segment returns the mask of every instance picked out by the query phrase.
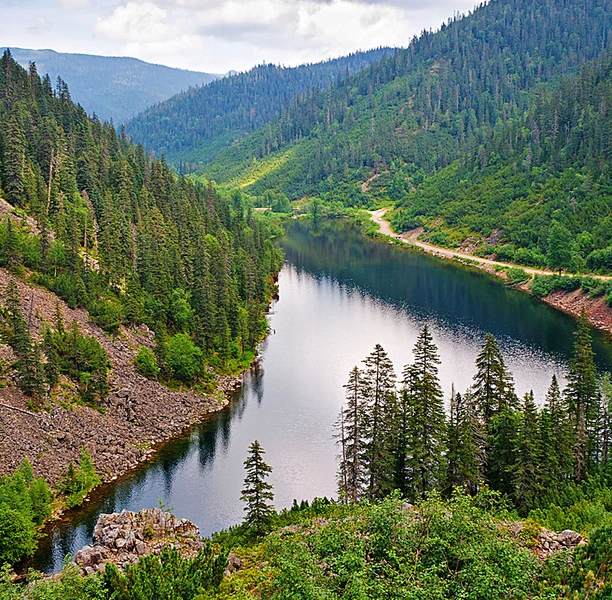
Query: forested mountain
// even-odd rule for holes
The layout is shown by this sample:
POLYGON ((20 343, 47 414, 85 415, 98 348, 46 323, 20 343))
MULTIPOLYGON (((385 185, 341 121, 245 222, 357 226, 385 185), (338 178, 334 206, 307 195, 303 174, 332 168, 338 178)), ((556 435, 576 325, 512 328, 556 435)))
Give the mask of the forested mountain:
POLYGON ((612 60, 606 51, 603 57, 584 66, 578 75, 562 78, 558 85, 540 88, 529 110, 523 115, 496 125, 476 151, 436 174, 401 199, 393 222, 399 230, 424 226, 430 239, 441 245, 457 245, 469 237, 481 243, 477 251, 521 263, 580 271, 612 271, 612 188, 610 184, 610 159, 612 153, 612 60))
POLYGON ((341 81, 329 91, 317 91, 293 101, 280 118, 220 154, 204 172, 214 179, 258 194, 268 189, 281 191, 293 198, 316 193, 325 198, 336 198, 351 204, 368 204, 368 199, 361 193, 360 184, 374 174, 391 170, 395 175, 389 185, 389 197, 399 199, 425 176, 478 149, 500 124, 522 115, 529 107, 535 89, 544 82, 556 81, 561 74, 577 70, 581 64, 597 57, 609 45, 612 16, 610 4, 604 0, 535 0, 494 0, 462 18, 454 18, 436 33, 425 32, 404 50, 399 50, 367 69, 341 81))
POLYGON ((218 75, 173 68, 144 62, 134 58, 101 56, 81 54, 61 53, 50 50, 10 49, 15 60, 22 66, 27 69, 30 62, 35 62, 40 75, 49 74, 52 84, 60 77, 67 83, 74 101, 81 104, 90 115, 95 113, 102 120, 112 120, 117 126, 145 109, 172 96, 177 93, 190 87, 204 85, 218 78, 218 75))
MULTIPOLYGON (((149 159, 142 148, 117 135, 112 125, 88 117, 83 108, 72 103, 67 87, 61 81, 56 89, 38 76, 34 65, 26 73, 6 51, 0 62, 0 203, 4 216, 0 222, 0 265, 54 291, 72 306, 86 306, 97 323, 109 332, 116 332, 121 325, 146 324, 156 333, 156 354, 144 352, 138 368, 145 374, 188 384, 207 379, 207 365, 224 371, 250 355, 267 328, 264 314, 273 286, 272 276, 278 268, 278 251, 272 247, 269 236, 239 192, 229 196, 174 174, 164 161, 149 159)), ((53 383, 41 368, 54 357, 48 345, 42 349, 20 334, 21 388, 38 399, 53 383), (29 375, 38 373, 33 383, 29 375)), ((22 324, 8 320, 7 340, 15 343, 22 324)), ((64 335, 57 326, 49 335, 64 335)), ((92 398, 103 397, 106 387, 92 398)))
POLYGON ((272 120, 297 96, 301 96, 315 89, 325 89, 348 75, 359 71, 393 51, 386 47, 364 52, 357 52, 341 58, 290 68, 269 64, 259 65, 247 72, 239 73, 217 81, 206 87, 187 90, 168 100, 147 110, 127 123, 127 131, 134 139, 175 163, 185 161, 191 164, 185 166, 191 168, 209 160, 222 149, 272 120))

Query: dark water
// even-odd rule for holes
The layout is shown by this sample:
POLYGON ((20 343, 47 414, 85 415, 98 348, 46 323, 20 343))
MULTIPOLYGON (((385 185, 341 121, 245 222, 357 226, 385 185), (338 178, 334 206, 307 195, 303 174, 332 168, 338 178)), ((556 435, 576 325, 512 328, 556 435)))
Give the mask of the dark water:
MULTIPOLYGON (((447 396, 453 383, 461 391, 471 383, 474 359, 486 331, 492 332, 500 341, 520 395, 532 388, 541 401, 554 373, 563 379, 575 327, 574 320, 482 273, 421 254, 366 239, 347 222, 325 222, 314 228, 303 222, 292 223, 282 243, 287 262, 280 276, 280 300, 274 305, 270 323, 272 333, 262 348, 261 364, 245 376, 243 389, 235 395, 230 407, 184 435, 166 444, 151 463, 124 479, 104 487, 83 509, 70 513, 66 522, 53 524, 34 561, 34 567, 48 571, 60 569, 63 557, 88 543, 99 513, 156 506, 160 499, 178 515, 195 521, 204 535, 240 522, 244 510, 239 499, 244 475, 242 465, 248 445, 257 438, 266 450, 278 507, 290 507, 291 500, 335 495, 336 450, 332 436, 332 426, 343 400, 343 387, 350 369, 381 342, 399 370, 411 357, 411 348, 424 321, 431 326, 443 362, 439 373, 447 396)), ((606 336, 594 333, 599 368, 612 369, 612 346, 606 336)))

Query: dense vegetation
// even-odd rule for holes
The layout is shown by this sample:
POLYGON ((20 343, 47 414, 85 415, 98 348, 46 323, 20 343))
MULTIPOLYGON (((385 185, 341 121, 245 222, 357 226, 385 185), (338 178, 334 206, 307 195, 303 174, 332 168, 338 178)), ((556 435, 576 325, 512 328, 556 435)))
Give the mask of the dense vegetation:
POLYGON ((536 511, 539 520, 548 526, 550 517, 556 526, 564 526, 576 516, 569 506, 576 497, 587 492, 594 499, 592 523, 581 523, 581 530, 612 523, 611 483, 612 387, 609 374, 598 378, 593 359, 588 323, 583 317, 576 332, 573 358, 570 362, 567 387, 562 393, 555 376, 540 410, 531 391, 520 402, 494 336, 488 335, 477 359, 473 385, 464 393, 453 392, 448 417, 444 411, 443 396, 438 377, 439 354, 426 325, 423 329, 414 348, 414 363, 404 366, 401 388, 397 390, 393 365, 380 345, 365 359, 363 370, 356 367, 351 371, 346 388, 347 402, 338 419, 337 430, 341 458, 338 482, 340 497, 347 502, 383 498, 398 489, 403 497, 416 501, 432 491, 448 494, 458 486, 475 495, 484 484, 512 500, 521 515, 536 511), (565 515, 559 507, 565 503, 565 515))
POLYGON ((101 120, 113 120, 116 125, 120 125, 147 108, 193 86, 205 85, 219 77, 215 75, 173 68, 161 65, 147 63, 134 58, 98 56, 82 54, 62 53, 50 50, 10 49, 16 61, 26 69, 31 62, 36 63, 40 74, 48 74, 53 83, 60 77, 68 84, 74 101, 82 105, 89 115, 96 114, 101 120))
POLYGON ((612 268, 612 209, 609 168, 612 94, 612 60, 607 56, 585 65, 577 76, 564 77, 558 85, 541 87, 533 103, 526 115, 499 123, 475 152, 431 177, 402 199, 393 221, 397 229, 424 226, 430 240, 442 245, 457 245, 470 237, 481 244, 477 252, 525 264, 550 267, 556 270, 610 272, 612 268))
POLYGON ((32 555, 37 547, 38 527, 51 513, 51 494, 44 479, 34 477, 30 463, 26 459, 12 475, 3 474, 0 478, 0 564, 15 562, 25 556, 32 555))
POLYGON ((205 172, 216 180, 245 186, 246 190, 259 193, 266 189, 279 189, 295 199, 307 194, 347 196, 346 183, 353 192, 348 201, 363 202, 358 185, 374 173, 394 170, 388 197, 399 199, 426 175, 479 148, 486 136, 500 124, 527 111, 533 90, 541 83, 552 81, 598 55, 607 46, 611 17, 609 4, 600 0, 585 0, 577 4, 566 0, 508 1, 495 0, 478 8, 469 16, 453 19, 436 33, 425 32, 405 49, 340 82, 328 91, 317 91, 293 103, 277 120, 221 154, 205 172))
MULTIPOLYGON (((0 61, 0 201, 9 203, 12 213, 0 223, 0 264, 23 276, 31 272, 32 281, 50 288, 72 307, 85 306, 99 325, 112 334, 122 325, 147 324, 156 334, 156 355, 163 378, 189 384, 206 379, 206 366, 230 370, 249 360, 266 327, 264 313, 273 285, 272 276, 279 266, 279 251, 272 246, 267 232, 241 193, 221 194, 213 187, 177 177, 164 161, 149 159, 142 148, 117 135, 112 126, 89 117, 71 102, 67 87, 61 81, 55 90, 37 76, 35 64, 26 73, 6 52, 0 61)), ((57 328, 49 333, 47 347, 58 354, 60 372, 69 370, 67 344, 78 345, 80 355, 89 353, 94 361, 97 350, 70 327, 64 332, 57 328)), ((90 372, 90 381, 80 383, 95 395, 104 395, 103 379, 98 377, 94 365, 77 367, 78 372, 90 372)))
POLYGON ((129 134, 137 141, 165 156, 172 163, 181 163, 181 168, 193 169, 208 161, 224 148, 272 120, 293 101, 315 89, 325 89, 352 73, 357 72, 390 53, 389 49, 382 48, 363 52, 357 52, 341 58, 290 68, 269 64, 262 64, 246 72, 236 74, 217 81, 205 87, 189 89, 166 101, 145 111, 127 123, 126 127, 129 134))
POLYGON ((474 497, 458 491, 447 501, 434 494, 416 506, 407 505, 396 494, 380 502, 345 505, 317 499, 274 515, 275 531, 259 539, 246 524, 215 536, 214 546, 207 545, 195 559, 182 559, 178 551, 165 549, 160 556, 150 555, 121 574, 111 566, 104 575, 81 577, 75 565, 67 565, 60 577, 21 588, 8 582, 8 572, 0 581, 0 598, 11 600, 22 598, 31 600, 164 598, 170 600, 280 599, 311 600, 346 598, 363 600, 378 599, 458 599, 489 600, 493 597, 548 600, 563 598, 605 600, 612 589, 609 568, 612 529, 604 526, 592 535, 589 545, 578 548, 570 561, 567 550, 540 562, 531 551, 538 540, 539 525, 527 522, 517 529, 513 517, 497 493, 484 491, 474 497), (230 549, 242 560, 242 568, 228 577, 222 578, 230 549))

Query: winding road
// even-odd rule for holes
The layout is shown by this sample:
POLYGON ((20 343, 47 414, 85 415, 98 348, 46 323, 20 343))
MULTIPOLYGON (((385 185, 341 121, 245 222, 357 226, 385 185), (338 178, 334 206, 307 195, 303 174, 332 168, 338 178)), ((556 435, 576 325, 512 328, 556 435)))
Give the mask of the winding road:
MULTIPOLYGON (((417 239, 422 230, 415 230, 398 234, 393 232, 388 221, 383 218, 389 208, 383 208, 375 211, 369 211, 371 216, 371 220, 379 226, 379 233, 407 244, 421 248, 426 252, 440 257, 454 259, 460 259, 490 267, 515 268, 519 268, 531 275, 555 275, 553 271, 522 266, 479 257, 465 252, 440 247, 421 241, 417 239)), ((599 275, 588 275, 591 277, 603 280, 610 280, 612 277, 599 275)))

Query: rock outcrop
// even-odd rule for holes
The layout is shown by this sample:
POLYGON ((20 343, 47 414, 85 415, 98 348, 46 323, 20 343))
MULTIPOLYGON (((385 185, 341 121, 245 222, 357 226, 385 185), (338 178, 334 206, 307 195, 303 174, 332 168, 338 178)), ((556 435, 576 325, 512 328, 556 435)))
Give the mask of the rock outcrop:
MULTIPOLYGON (((75 563, 81 567, 83 574, 90 574, 104 570, 106 564, 110 562, 122 569, 137 562, 141 557, 151 554, 158 555, 166 545, 179 550, 185 556, 190 558, 196 555, 203 546, 198 528, 188 520, 179 518, 158 508, 153 509, 144 509, 137 513, 124 510, 120 513, 100 515, 94 531, 93 544, 84 547, 75 555, 75 563)), ((234 570, 238 565, 232 565, 234 570)))

